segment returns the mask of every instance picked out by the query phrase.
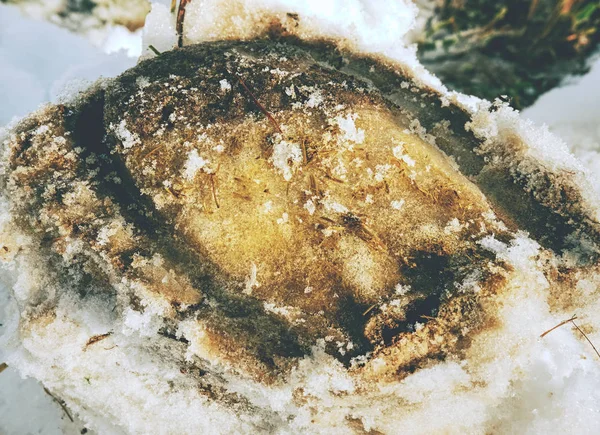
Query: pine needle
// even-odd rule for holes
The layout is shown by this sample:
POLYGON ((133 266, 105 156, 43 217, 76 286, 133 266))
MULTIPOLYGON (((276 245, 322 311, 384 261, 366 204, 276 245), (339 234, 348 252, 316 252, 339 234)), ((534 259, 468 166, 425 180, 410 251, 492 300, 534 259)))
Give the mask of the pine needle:
POLYGON ((108 333, 96 335, 91 337, 89 339, 84 347, 83 351, 85 352, 89 346, 90 346, 96 343, 105 339, 111 335, 112 335, 112 332, 108 332, 108 333))
POLYGON ((220 208, 219 201, 218 201, 216 185, 214 179, 215 174, 211 174, 209 175, 212 193, 213 198, 217 208, 220 208))
POLYGON ((578 316, 574 315, 568 319, 561 322, 552 328, 540 335, 540 338, 542 338, 554 330, 568 323, 571 323, 583 336, 593 349, 597 356, 600 358, 600 353, 597 349, 593 343, 585 333, 574 321, 578 316))
POLYGON ((305 138, 303 138, 301 142, 301 146, 303 158, 303 163, 306 165, 308 162, 308 154, 305 141, 305 138))
POLYGON ((250 95, 254 102, 261 111, 269 120, 280 134, 284 134, 283 133, 279 125, 272 115, 268 112, 266 108, 259 102, 257 98, 254 94, 249 88, 241 77, 236 76, 239 82, 249 95, 250 95))
POLYGON ((149 45, 148 48, 152 51, 158 56, 159 55, 161 55, 161 52, 156 49, 153 45, 149 45))
POLYGON ((46 394, 48 394, 55 402, 59 404, 59 405, 70 420, 71 422, 75 422, 72 416, 66 406, 64 401, 60 400, 55 396, 45 387, 43 387, 46 394))
POLYGON ((573 320, 572 318, 570 321, 573 325, 584 337, 592 347, 598 357, 600 358, 600 354, 597 349, 589 338, 579 327, 573 320))
POLYGON ((367 310, 362 313, 363 316, 365 316, 371 311, 378 306, 376 305, 378 304, 373 304, 375 305, 370 306, 367 310))
POLYGON ((577 316, 575 315, 574 314, 571 318, 563 321, 558 324, 550 329, 546 331, 542 334, 541 333, 540 338, 542 338, 551 332, 560 327, 568 323, 573 321, 573 320, 577 319, 577 316))

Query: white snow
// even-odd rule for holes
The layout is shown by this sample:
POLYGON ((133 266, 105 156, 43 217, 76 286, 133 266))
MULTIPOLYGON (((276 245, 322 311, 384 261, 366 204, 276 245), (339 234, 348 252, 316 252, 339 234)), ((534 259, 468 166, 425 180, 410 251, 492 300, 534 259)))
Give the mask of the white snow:
POLYGON ((396 210, 401 210, 403 207, 405 202, 406 201, 402 199, 400 200, 392 200, 390 203, 391 207, 396 210))
MULTIPOLYGON (((185 44, 222 39, 237 39, 246 40, 264 33, 275 19, 287 24, 291 18, 287 14, 297 14, 300 20, 291 22, 290 30, 304 39, 331 39, 362 52, 383 54, 402 63, 415 72, 417 81, 442 91, 447 91, 440 81, 426 70, 418 61, 416 55, 416 45, 410 43, 409 31, 415 27, 418 8, 409 0, 397 0, 392 2, 384 0, 213 0, 209 1, 193 1, 187 6, 184 30, 185 44)), ((148 16, 144 36, 144 54, 149 55, 148 45, 152 44, 161 51, 174 47, 177 39, 174 26, 174 20, 163 1, 152 0, 152 12, 148 16)))
POLYGON ((207 167, 210 162, 199 155, 198 151, 194 148, 188 155, 187 161, 186 161, 183 173, 184 177, 189 181, 192 181, 195 177, 197 173, 207 167))
MULTIPOLYGON (((111 55, 103 52, 86 39, 44 21, 38 21, 22 16, 18 9, 0 4, 0 102, 0 126, 7 124, 15 117, 21 117, 34 110, 42 103, 53 101, 65 96, 65 91, 71 95, 88 87, 90 83, 103 76, 108 77, 114 76, 135 65, 136 59, 128 56, 126 52, 120 51, 111 55)), ((112 44, 110 50, 113 51, 120 45, 112 44)))
POLYGON ((534 105, 523 111, 523 116, 530 119, 538 124, 546 124, 551 132, 563 139, 575 155, 596 177, 600 176, 600 56, 596 56, 595 60, 591 62, 591 71, 582 77, 572 77, 566 80, 564 85, 554 89, 541 96, 534 105))
MULTIPOLYGON (((135 65, 137 61, 135 57, 141 48, 141 33, 125 35, 120 28, 106 34, 106 39, 93 41, 74 34, 47 22, 26 17, 16 8, 0 4, 0 135, 3 126, 33 111, 45 103, 69 99, 102 76, 110 78, 135 65)), ((17 435, 32 433, 77 435, 86 425, 75 417, 75 423, 71 422, 60 407, 43 389, 39 382, 31 378, 23 379, 17 371, 10 367, 0 374, 0 434, 17 435)), ((14 318, 13 307, 5 281, 0 282, 0 363, 4 361, 8 345, 1 338, 9 335, 9 319, 14 318)))
POLYGON ((365 134, 364 130, 356 127, 355 121, 357 118, 357 114, 349 114, 345 116, 339 116, 335 118, 336 122, 343 134, 342 139, 353 142, 357 144, 362 144, 365 138, 365 134))
POLYGON ((127 123, 124 118, 118 125, 111 124, 109 127, 114 131, 116 136, 121 142, 124 148, 129 149, 141 143, 139 136, 136 134, 131 132, 127 127, 127 123))
POLYGON ((285 181, 290 181, 293 175, 303 161, 302 152, 300 147, 297 143, 281 140, 273 146, 272 161, 274 166, 282 175, 285 181))
POLYGON ((221 90, 224 92, 226 92, 232 89, 232 88, 231 84, 226 80, 228 79, 223 79, 219 82, 220 84, 221 90))
MULTIPOLYGON (((349 414, 369 427, 396 433, 401 420, 403 433, 597 433, 600 427, 600 363, 586 342, 568 324, 541 339, 539 335, 573 313, 551 311, 548 302, 549 283, 541 270, 541 247, 522 232, 508 244, 489 236, 478 242, 514 270, 508 278, 509 290, 498 308, 498 320, 493 330, 475 336, 462 361, 451 360, 430 365, 399 382, 383 384, 363 397, 345 367, 324 352, 324 341, 320 340, 285 383, 267 386, 236 378, 224 369, 230 390, 248 397, 252 404, 294 416, 286 429, 297 433, 341 427, 349 414), (301 385, 306 407, 293 404, 292 394, 301 385), (310 414, 311 407, 320 410, 318 417, 310 414), (384 415, 397 417, 387 422, 384 415)), ((24 373, 43 379, 46 375, 43 365, 59 364, 72 369, 70 375, 91 376, 89 381, 122 386, 124 394, 114 394, 110 387, 92 390, 102 394, 90 398, 91 404, 117 415, 129 415, 126 430, 141 433, 160 431, 155 422, 173 422, 172 432, 181 434, 191 427, 230 432, 249 430, 249 426, 236 426, 234 416, 225 409, 210 405, 192 389, 187 389, 179 367, 160 364, 135 341, 159 326, 155 316, 164 306, 148 307, 147 312, 128 311, 121 325, 123 334, 114 334, 122 348, 112 350, 105 367, 93 363, 93 352, 79 351, 90 335, 105 332, 112 323, 98 315, 92 306, 79 311, 63 300, 58 316, 25 340, 21 351, 7 339, 17 334, 14 322, 15 300, 9 300, 6 282, 0 290, 0 359, 10 350, 13 358, 22 362, 24 373), (180 382, 181 390, 170 394, 166 381, 180 382), (43 362, 42 367, 29 363, 34 359, 43 362), (139 412, 141 406, 150 418, 139 412)), ((185 35, 188 42, 231 37, 251 38, 273 14, 283 19, 288 11, 300 13, 299 35, 308 38, 339 36, 360 50, 386 54, 412 68, 425 83, 444 88, 418 65, 413 49, 400 43, 414 22, 415 10, 403 1, 277 0, 218 1, 193 1, 187 13, 185 35)), ((97 78, 100 74, 121 71, 135 62, 122 53, 114 58, 98 51, 86 41, 44 23, 32 23, 0 5, 0 100, 12 103, 0 105, 0 124, 35 109, 40 103, 54 99, 69 77, 97 78)), ((579 84, 552 91, 526 112, 527 116, 544 122, 570 142, 571 147, 594 173, 600 169, 600 130, 598 126, 600 63, 579 84)), ((545 130, 529 123, 508 107, 499 105, 492 114, 487 102, 475 113, 476 98, 447 94, 474 112, 470 128, 492 148, 510 135, 523 139, 526 155, 557 169, 573 170, 587 190, 590 204, 597 204, 598 196, 579 162, 569 154, 566 145, 545 130)), ((58 433, 63 427, 61 412, 33 381, 20 383, 11 369, 0 374, 0 432, 10 434, 31 432, 58 433), (44 403, 38 412, 17 403, 19 389, 31 388, 26 403, 44 403)), ((600 301, 594 294, 600 286, 597 275, 578 281, 576 288, 581 294, 576 306, 582 322, 596 326, 589 334, 592 341, 600 343, 600 301)), ((164 52, 175 43, 173 20, 165 4, 154 3, 144 40, 164 52)), ((288 182, 303 161, 299 145, 282 140, 274 146, 272 162, 288 182)), ((195 338, 188 354, 220 363, 202 344, 204 332, 198 323, 180 324, 180 335, 195 338)), ((354 116, 338 118, 338 124, 349 142, 363 143, 364 131, 356 127, 354 116)), ((194 149, 188 156, 184 174, 189 180, 208 163, 194 149)), ((105 433, 118 433, 114 426, 92 412, 87 418, 105 433)), ((114 127, 128 147, 138 143, 124 122, 114 127)), ((252 262, 244 290, 248 293, 258 286, 258 267, 252 262)), ((349 209, 326 196, 320 203, 328 212, 345 213, 349 209)), ((15 280, 23 296, 39 290, 27 279, 15 280)), ((265 308, 281 315, 292 315, 292 308, 266 304, 265 308)), ((396 146, 392 154, 410 166, 412 159, 396 146)), ((452 219, 445 228, 452 233, 461 227, 458 219, 452 219)), ((379 166, 373 176, 383 181, 388 169, 379 166)), ((400 298, 409 290, 398 283, 395 291, 400 298)), ((304 208, 312 215, 316 205, 309 199, 304 208)), ((400 210, 404 201, 395 199, 389 205, 400 210)), ((272 212, 272 202, 266 202, 263 211, 272 212)), ((364 202, 372 203, 372 195, 367 195, 364 202)), ((284 212, 280 223, 289 220, 284 212)), ((310 103, 318 104, 318 95, 310 103)))

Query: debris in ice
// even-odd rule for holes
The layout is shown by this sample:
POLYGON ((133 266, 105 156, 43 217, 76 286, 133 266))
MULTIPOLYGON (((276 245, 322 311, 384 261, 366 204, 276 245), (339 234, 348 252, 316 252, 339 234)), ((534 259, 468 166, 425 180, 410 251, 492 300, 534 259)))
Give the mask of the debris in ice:
MULTIPOLYGON (((318 39, 311 24, 298 24, 306 39, 289 38, 285 30, 304 15, 263 3, 243 20, 210 21, 232 11, 207 8, 205 18, 192 19, 186 35, 215 40, 227 27, 235 40, 209 42, 163 53, 65 103, 43 107, 3 135, 0 186, 5 207, 0 217, 5 279, 18 302, 11 329, 1 338, 7 363, 47 384, 97 431, 185 433, 375 431, 392 434, 401 426, 409 433, 551 431, 592 432, 600 428, 600 415, 594 411, 600 385, 598 362, 583 338, 565 327, 541 339, 540 334, 576 311, 591 340, 597 341, 600 238, 599 207, 588 175, 552 135, 526 122, 502 103, 473 105, 461 97, 430 86, 408 57, 368 29, 367 15, 348 6, 349 28, 336 14, 323 14, 334 30, 357 39, 347 45, 318 39), (242 78, 253 96, 232 77, 228 93, 221 92, 223 76, 242 78), (264 35, 266 17, 280 20, 268 40, 264 35), (111 330, 110 343, 85 344, 111 330), (378 42, 389 51, 376 54, 364 53, 378 42), (209 161, 214 172, 192 179, 209 161), (319 94, 319 104, 294 104, 319 94), (300 94, 307 82, 318 93, 300 94), (266 112, 284 128, 279 132, 266 112)), ((371 12, 380 12, 383 3, 374 2, 371 12)))

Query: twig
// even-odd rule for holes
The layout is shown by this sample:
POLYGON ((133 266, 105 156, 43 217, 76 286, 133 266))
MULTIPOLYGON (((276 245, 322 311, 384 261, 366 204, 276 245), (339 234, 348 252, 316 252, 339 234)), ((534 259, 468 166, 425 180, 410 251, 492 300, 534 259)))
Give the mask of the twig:
POLYGON ((5 363, 1 363, 0 366, 0 373, 2 373, 7 367, 8 369, 8 365, 5 363))
POLYGON ((250 95, 254 102, 258 107, 274 126, 277 131, 281 134, 283 133, 278 123, 262 104, 260 103, 256 97, 248 87, 245 82, 240 76, 236 76, 239 82, 249 95, 250 95))
POLYGON ((150 50, 154 52, 157 56, 162 54, 161 53, 161 52, 157 50, 154 46, 150 44, 148 47, 150 50))
POLYGON ((319 195, 317 187, 316 179, 314 175, 312 174, 309 175, 310 190, 312 193, 318 196, 319 195))
POLYGON ((337 183, 343 184, 346 183, 342 180, 334 177, 327 172, 325 175, 325 179, 326 178, 337 183))
POLYGON ((571 318, 563 321, 558 324, 540 335, 540 338, 542 338, 554 330, 568 323, 573 321, 573 320, 577 319, 577 316, 575 315, 574 314, 571 318))
POLYGON ((533 17, 538 5, 539 1, 540 0, 532 0, 529 10, 527 18, 529 20, 533 17))
POLYGON ((177 0, 172 0, 171 3, 170 11, 172 14, 175 13, 176 8, 177 0))
POLYGON ((55 401, 59 404, 63 411, 71 421, 72 422, 74 422, 74 420, 66 406, 64 402, 65 401, 60 400, 55 396, 45 387, 43 387, 45 392, 55 401))
POLYGON ((180 49, 183 45, 183 28, 185 16, 185 11, 187 4, 191 2, 191 0, 180 0, 179 9, 178 9, 176 25, 176 30, 178 37, 178 46, 180 49))
POLYGON ((570 321, 573 325, 584 337, 592 347, 595 352, 600 359, 600 354, 592 342, 584 332, 579 327, 573 320, 574 319, 570 319, 570 321))

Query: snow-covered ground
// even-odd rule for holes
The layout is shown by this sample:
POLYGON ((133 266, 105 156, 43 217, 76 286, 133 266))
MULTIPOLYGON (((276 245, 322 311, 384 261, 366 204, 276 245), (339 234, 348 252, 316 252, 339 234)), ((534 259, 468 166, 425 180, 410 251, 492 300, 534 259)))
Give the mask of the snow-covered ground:
MULTIPOLYGON (((0 117, 0 127, 34 110, 41 104, 75 92, 101 76, 113 76, 135 64, 137 59, 128 55, 141 53, 141 39, 115 33, 103 49, 117 53, 107 54, 87 40, 45 22, 33 21, 20 15, 16 9, 0 5, 0 117)), ((546 123, 552 131, 564 139, 573 151, 593 173, 600 174, 600 129, 598 121, 600 113, 600 58, 586 77, 570 79, 564 87, 556 89, 541 97, 535 105, 525 111, 524 115, 538 123, 546 123)), ((46 394, 39 383, 31 379, 23 380, 10 368, 0 374, 0 434, 46 434, 79 433, 83 426, 78 422, 72 423, 58 404, 46 394)), ((191 28, 190 37, 200 37, 213 29, 191 28)), ((387 41, 376 40, 374 32, 372 44, 384 45, 387 41)), ((0 336, 2 331, 4 313, 0 308, 0 336)), ((0 307, 7 305, 1 296, 7 292, 0 291, 0 307)), ((369 20, 363 20, 365 28, 370 26, 369 20)), ((166 26, 164 31, 172 33, 172 27, 166 26)), ((190 18, 194 15, 196 9, 190 9, 190 18)), ((156 42, 158 49, 167 49, 156 42)))
MULTIPOLYGON (((141 32, 133 36, 119 28, 105 38, 103 47, 97 47, 88 39, 76 35, 49 23, 24 17, 16 8, 0 4, 0 128, 38 108, 41 104, 57 100, 84 88, 101 76, 111 77, 134 65, 141 50, 141 32)), ((11 367, 0 373, 0 435, 55 434, 79 434, 84 427, 80 421, 71 422, 59 405, 46 393, 40 383, 33 379, 24 379, 11 367)), ((0 290, 0 336, 5 325, 4 321, 7 292, 0 290)), ((0 364, 2 361, 2 352, 0 348, 0 364)))

